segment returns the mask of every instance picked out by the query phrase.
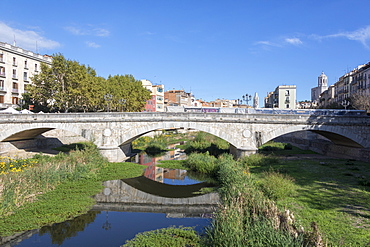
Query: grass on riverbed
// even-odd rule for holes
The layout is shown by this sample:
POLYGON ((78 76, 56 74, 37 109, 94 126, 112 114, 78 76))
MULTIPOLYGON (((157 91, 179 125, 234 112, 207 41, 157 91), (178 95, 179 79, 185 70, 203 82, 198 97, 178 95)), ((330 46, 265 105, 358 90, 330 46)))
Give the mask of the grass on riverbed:
MULTIPOLYGON (((314 160, 293 160, 288 158, 284 158, 275 164, 259 164, 250 167, 250 171, 261 181, 266 180, 266 172, 273 170, 290 177, 294 180, 296 191, 292 196, 277 198, 277 203, 280 208, 287 208, 294 212, 296 217, 305 228, 308 229, 312 221, 316 222, 324 236, 328 241, 329 246, 365 246, 370 243, 370 188, 366 183, 370 178, 370 164, 363 162, 347 160, 332 159, 314 160)), ((279 187, 275 182, 275 187, 279 187)))
POLYGON ((143 171, 143 167, 139 165, 131 163, 110 163, 101 157, 97 149, 94 146, 68 154, 60 154, 54 157, 42 156, 37 155, 38 165, 28 169, 21 173, 2 175, 0 179, 4 187, 0 196, 1 207, 2 209, 0 216, 0 236, 6 236, 21 231, 39 228, 39 227, 57 222, 61 222, 87 212, 94 203, 92 196, 100 192, 102 188, 102 181, 127 178, 141 175, 143 171), (21 179, 22 183, 18 183, 21 179))

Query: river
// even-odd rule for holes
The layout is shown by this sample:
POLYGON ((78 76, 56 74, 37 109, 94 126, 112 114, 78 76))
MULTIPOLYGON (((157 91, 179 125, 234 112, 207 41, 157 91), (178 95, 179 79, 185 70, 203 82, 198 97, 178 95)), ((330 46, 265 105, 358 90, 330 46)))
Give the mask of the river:
POLYGON ((137 233, 172 226, 192 226, 198 233, 203 234, 206 228, 210 223, 218 199, 217 194, 198 195, 194 196, 193 192, 198 190, 202 187, 209 187, 208 183, 189 177, 185 170, 159 168, 155 166, 157 161, 171 159, 183 159, 186 155, 177 150, 173 150, 160 157, 153 158, 143 154, 137 156, 134 160, 147 166, 142 177, 104 182, 105 189, 95 197, 97 203, 88 213, 67 221, 43 227, 39 229, 26 232, 0 246, 19 246, 24 247, 45 246, 74 246, 119 246, 124 244, 126 240, 132 239, 137 233))

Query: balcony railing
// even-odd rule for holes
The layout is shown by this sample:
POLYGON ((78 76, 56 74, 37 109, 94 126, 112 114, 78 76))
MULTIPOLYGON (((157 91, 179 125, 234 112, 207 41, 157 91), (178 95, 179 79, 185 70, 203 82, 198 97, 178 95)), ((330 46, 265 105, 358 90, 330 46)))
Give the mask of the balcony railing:
POLYGON ((14 88, 12 89, 12 93, 19 93, 19 90, 14 88))
POLYGON ((2 92, 6 92, 7 91, 5 87, 0 86, 0 91, 2 92))

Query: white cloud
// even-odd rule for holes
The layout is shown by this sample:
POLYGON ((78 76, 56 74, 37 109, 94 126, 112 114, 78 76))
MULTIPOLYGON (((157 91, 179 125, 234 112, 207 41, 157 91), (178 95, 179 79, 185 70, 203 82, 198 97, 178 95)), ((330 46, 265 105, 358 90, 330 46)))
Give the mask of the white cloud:
POLYGON ((92 26, 93 25, 88 25, 85 27, 81 28, 74 26, 68 26, 64 28, 67 31, 73 34, 73 35, 84 36, 96 36, 105 37, 110 35, 110 31, 106 29, 92 26))
POLYGON ((85 42, 87 46, 93 48, 97 48, 102 47, 98 44, 97 44, 94 42, 86 41, 88 42, 85 42))
POLYGON ((341 32, 334 34, 321 36, 317 35, 312 35, 313 38, 322 41, 320 40, 331 38, 338 38, 342 37, 346 38, 350 40, 359 41, 365 48, 370 49, 368 43, 370 39, 370 26, 366 26, 366 27, 358 29, 354 31, 350 32, 341 32))
POLYGON ((300 45, 304 43, 298 38, 286 38, 285 41, 286 42, 293 45, 300 45))
POLYGON ((336 37, 344 37, 350 40, 353 40, 358 41, 364 45, 365 47, 369 49, 369 45, 367 43, 370 39, 370 26, 368 26, 364 28, 361 28, 352 32, 343 32, 331 35, 325 36, 329 38, 336 37))
POLYGON ((17 46, 26 49, 31 50, 35 50, 37 44, 37 49, 54 49, 61 46, 58 42, 51 40, 47 39, 37 32, 30 30, 22 30, 13 28, 2 22, 0 22, 0 41, 5 42, 13 45, 15 41, 17 46))
POLYGON ((255 43, 256 45, 271 46, 275 47, 279 47, 282 45, 279 45, 279 44, 268 41, 259 41, 255 43))

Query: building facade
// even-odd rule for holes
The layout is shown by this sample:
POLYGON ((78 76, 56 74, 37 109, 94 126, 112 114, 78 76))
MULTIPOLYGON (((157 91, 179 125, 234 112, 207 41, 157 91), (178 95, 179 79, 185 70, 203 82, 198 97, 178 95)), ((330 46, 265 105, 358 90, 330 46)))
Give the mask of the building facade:
POLYGON ((165 110, 164 101, 164 85, 162 84, 154 85, 148 80, 143 79, 145 80, 141 80, 143 87, 144 87, 149 91, 151 95, 151 99, 147 100, 145 108, 146 113, 147 112, 162 112, 165 110))
POLYGON ((200 102, 201 101, 197 101, 192 93, 188 93, 183 90, 169 90, 164 93, 165 105, 168 106, 191 106, 198 107, 202 106, 200 102))
POLYGON ((320 96, 320 94, 328 89, 328 77, 322 71, 322 73, 318 78, 318 83, 317 87, 312 88, 311 91, 311 102, 314 102, 312 103, 317 104, 319 100, 320 96))
POLYGON ((0 42, 0 109, 6 108, 10 106, 17 107, 21 103, 22 95, 25 91, 25 85, 32 83, 31 79, 33 75, 39 73, 41 70, 41 63, 45 63, 51 65, 52 61, 52 57, 47 55, 41 55, 6 43, 0 42))
POLYGON ((340 77, 338 81, 326 90, 320 94, 319 107, 323 108, 327 108, 335 105, 339 106, 343 104, 353 96, 357 94, 365 95, 370 97, 370 61, 369 63, 361 65, 349 72, 340 77))
POLYGON ((265 108, 269 108, 288 109, 296 109, 296 86, 294 85, 283 85, 277 87, 274 92, 270 92, 265 98, 264 103, 265 101, 265 108))

